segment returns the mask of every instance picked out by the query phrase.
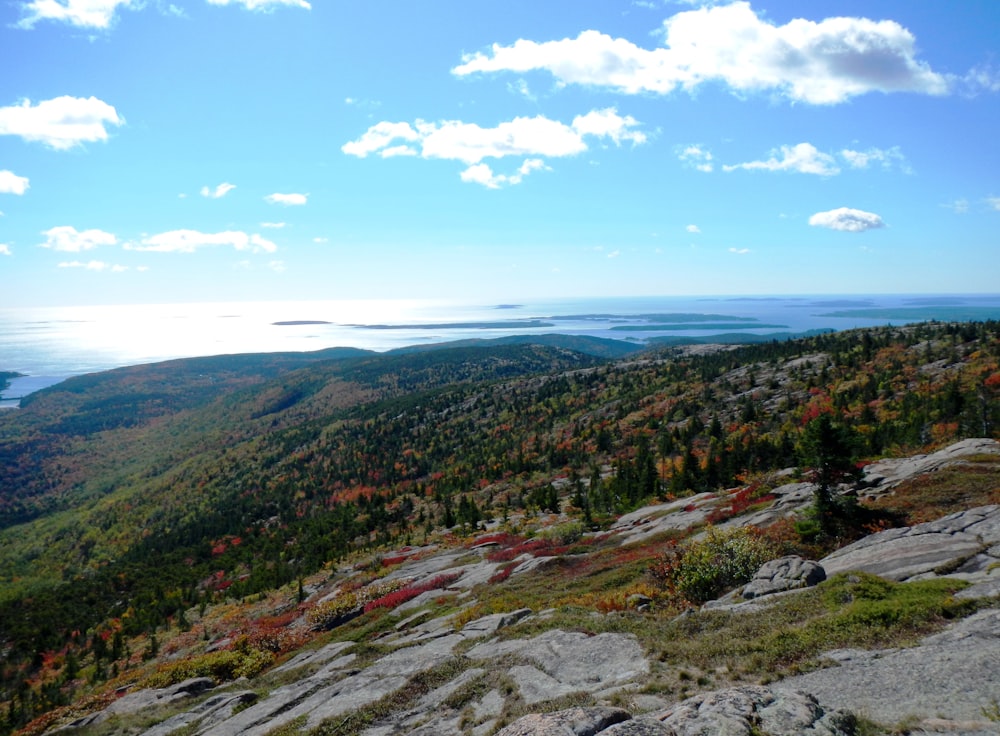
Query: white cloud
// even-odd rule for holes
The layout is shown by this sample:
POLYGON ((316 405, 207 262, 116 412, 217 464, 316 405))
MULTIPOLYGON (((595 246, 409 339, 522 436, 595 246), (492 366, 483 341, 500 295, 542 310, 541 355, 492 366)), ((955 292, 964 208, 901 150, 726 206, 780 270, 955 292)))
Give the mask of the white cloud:
POLYGON ((329 238, 325 237, 314 237, 311 241, 317 244, 324 244, 329 242, 329 238))
POLYGON ((309 10, 311 7, 310 3, 305 0, 208 0, 209 4, 225 6, 232 4, 241 5, 247 9, 253 11, 271 12, 278 7, 284 6, 297 7, 309 10))
POLYGON ((515 185, 521 183, 524 177, 536 170, 551 171, 550 167, 546 166, 541 159, 526 159, 514 174, 509 175, 495 174, 489 165, 482 163, 472 165, 460 174, 461 181, 477 183, 490 188, 495 189, 505 185, 515 185))
POLYGON ((418 120, 414 124, 381 122, 371 127, 360 137, 343 145, 341 150, 346 154, 362 158, 375 153, 384 158, 404 154, 459 161, 468 166, 461 175, 463 181, 473 181, 495 188, 501 184, 519 183, 528 172, 546 167, 537 156, 561 157, 575 155, 588 150, 588 139, 610 140, 617 145, 624 143, 638 145, 647 141, 646 135, 635 128, 641 124, 631 116, 620 116, 613 107, 577 116, 570 125, 538 115, 534 117, 519 117, 503 122, 492 128, 484 128, 476 124, 453 120, 434 123, 418 120), (528 157, 517 174, 499 178, 482 161, 487 158, 503 158, 509 156, 528 157))
POLYGON ((286 227, 287 223, 283 222, 263 222, 259 224, 263 228, 274 229, 278 229, 286 227))
POLYGON ((861 232, 884 227, 885 223, 879 215, 851 208, 842 207, 834 210, 816 213, 809 218, 809 224, 813 226, 822 227, 845 232, 861 232))
POLYGON ((864 93, 909 91, 930 94, 947 94, 950 80, 916 58, 915 38, 906 28, 891 20, 876 21, 853 17, 835 17, 816 22, 797 18, 780 27, 759 18, 746 1, 676 13, 664 22, 664 47, 648 51, 628 41, 588 29, 575 38, 540 43, 522 39, 507 47, 495 43, 487 53, 468 54, 452 73, 461 76, 475 73, 549 71, 560 85, 576 84, 609 87, 625 94, 650 93, 666 94, 680 88, 690 91, 707 82, 721 81, 736 93, 774 91, 792 100, 816 104, 835 104, 864 93))
POLYGON ((47 240, 38 246, 61 252, 81 252, 108 245, 116 245, 118 241, 115 235, 98 229, 91 229, 83 231, 77 231, 73 226, 58 226, 43 232, 47 240))
POLYGON ((26 99, 17 105, 0 108, 0 135, 16 135, 28 141, 37 141, 58 150, 65 150, 88 141, 102 141, 108 138, 107 125, 119 126, 124 123, 112 106, 94 97, 82 98, 64 96, 41 102, 34 106, 26 99))
POLYGON ((944 204, 943 206, 951 210, 957 214, 966 214, 969 210, 969 202, 965 199, 959 199, 952 202, 944 204))
POLYGON ((724 171, 730 172, 740 169, 748 170, 787 171, 825 176, 837 175, 840 170, 832 156, 821 152, 809 143, 801 143, 794 146, 782 146, 779 151, 771 151, 771 158, 765 161, 755 161, 732 165, 723 166, 724 171))
POLYGON ((702 233, 700 229, 696 224, 691 224, 686 227, 686 232, 696 234, 702 233))
POLYGON ((632 130, 639 124, 637 120, 631 116, 620 117, 614 107, 600 110, 593 110, 585 115, 574 118, 572 128, 582 135, 590 135, 601 138, 610 138, 616 145, 620 145, 624 141, 637 145, 647 142, 647 136, 640 131, 632 130))
POLYGON ((0 255, 11 256, 12 252, 9 245, 0 243, 0 255))
POLYGON ((610 259, 618 258, 620 255, 620 250, 617 249, 607 254, 607 258, 610 259))
POLYGON ((101 272, 108 270, 114 273, 120 273, 128 270, 128 267, 117 264, 112 264, 102 261, 92 260, 87 262, 75 261, 61 262, 56 265, 60 268, 81 268, 87 270, 101 272))
POLYGON ((706 173, 712 172, 714 167, 712 153, 699 145, 691 144, 692 145, 680 146, 676 149, 678 157, 684 164, 697 170, 706 173))
POLYGON ((137 8, 141 6, 141 0, 32 0, 23 5, 23 11, 26 15, 16 26, 23 28, 31 28, 40 20, 50 20, 69 23, 74 26, 86 28, 106 29, 113 23, 118 7, 137 8))
POLYGON ((201 196, 209 198, 218 199, 223 197, 230 191, 236 188, 236 185, 227 182, 223 182, 213 189, 211 189, 207 186, 202 187, 200 192, 201 196))
POLYGON ((227 231, 216 233, 203 233, 198 231, 181 229, 162 233, 144 238, 140 244, 129 244, 124 247, 129 250, 152 252, 161 252, 192 253, 201 248, 219 246, 229 246, 238 251, 274 253, 277 249, 276 245, 257 234, 251 235, 241 231, 227 231))
POLYGON ((986 200, 987 205, 992 209, 996 211, 1000 211, 1000 197, 987 197, 986 200))
POLYGON ((286 270, 286 266, 284 261, 274 260, 269 262, 267 267, 271 270, 277 273, 281 273, 286 270))
POLYGON ((273 193, 263 198, 270 204, 279 204, 285 206, 301 206, 307 203, 308 194, 294 193, 273 193))
POLYGON ((735 254, 741 255, 750 253, 752 251, 748 248, 740 248, 738 249, 734 247, 729 247, 728 252, 735 254))
POLYGON ((0 170, 0 193, 22 195, 30 186, 28 178, 19 176, 8 170, 0 170))
POLYGON ((383 121, 371 127, 358 140, 350 142, 342 146, 342 151, 347 154, 362 158, 379 151, 385 157, 384 150, 397 140, 410 141, 419 141, 420 135, 407 123, 394 123, 383 121))

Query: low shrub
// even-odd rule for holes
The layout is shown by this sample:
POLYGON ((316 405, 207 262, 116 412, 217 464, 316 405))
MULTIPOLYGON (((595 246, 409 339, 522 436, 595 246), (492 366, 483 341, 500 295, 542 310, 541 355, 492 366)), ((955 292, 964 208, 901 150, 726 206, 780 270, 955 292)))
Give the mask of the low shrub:
POLYGON ((163 688, 196 677, 209 677, 217 684, 242 677, 253 678, 271 665, 274 660, 274 654, 251 648, 240 650, 227 650, 212 652, 192 659, 169 664, 164 666, 144 681, 142 687, 163 688))
POLYGON ((773 542, 755 527, 743 527, 726 530, 710 527, 703 538, 688 541, 682 545, 672 543, 650 566, 649 573, 657 587, 669 595, 678 596, 691 603, 700 604, 717 597, 726 591, 748 582, 764 562, 777 557, 780 553, 773 542))
POLYGON ((461 577, 461 573, 446 573, 422 582, 411 584, 370 601, 364 605, 364 613, 379 608, 392 609, 426 592, 446 587, 461 577))

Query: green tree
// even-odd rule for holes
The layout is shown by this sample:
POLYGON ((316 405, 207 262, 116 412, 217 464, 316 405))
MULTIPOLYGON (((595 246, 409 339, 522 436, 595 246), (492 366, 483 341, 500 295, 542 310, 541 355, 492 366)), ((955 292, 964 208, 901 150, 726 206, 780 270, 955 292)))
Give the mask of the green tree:
POLYGON ((830 414, 822 413, 806 426, 802 439, 802 463, 810 468, 810 479, 815 485, 814 504, 817 520, 823 533, 827 535, 835 535, 845 523, 851 522, 856 514, 856 504, 853 498, 840 495, 836 491, 841 484, 856 481, 861 475, 855 462, 854 451, 856 440, 854 433, 845 425, 834 422, 830 414))

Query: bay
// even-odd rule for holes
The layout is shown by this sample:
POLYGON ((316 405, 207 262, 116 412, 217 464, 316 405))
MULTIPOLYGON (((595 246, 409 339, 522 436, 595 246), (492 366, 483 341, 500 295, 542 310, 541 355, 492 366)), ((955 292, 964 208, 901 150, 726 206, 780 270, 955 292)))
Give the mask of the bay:
POLYGON ((822 295, 580 298, 482 304, 422 299, 225 302, 0 309, 0 371, 23 373, 0 396, 0 406, 15 406, 18 398, 70 376, 178 358, 228 354, 313 351, 333 347, 354 347, 377 351, 464 339, 559 333, 628 340, 638 345, 663 337, 705 338, 726 333, 772 335, 780 340, 792 333, 828 329, 837 330, 940 319, 996 319, 1000 314, 1000 295, 822 295))

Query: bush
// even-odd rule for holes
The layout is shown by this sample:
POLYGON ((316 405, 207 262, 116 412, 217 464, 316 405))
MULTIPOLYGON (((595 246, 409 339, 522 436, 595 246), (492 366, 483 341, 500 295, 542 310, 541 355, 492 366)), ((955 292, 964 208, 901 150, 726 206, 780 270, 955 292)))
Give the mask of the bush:
POLYGON ((563 545, 569 545, 579 540, 583 535, 586 529, 582 521, 574 520, 543 529, 538 532, 537 537, 542 540, 549 541, 563 545))
POLYGON ((410 583, 410 579, 395 579, 391 580, 377 580, 356 591, 341 591, 333 599, 323 602, 307 612, 307 620, 314 629, 329 629, 338 626, 365 611, 369 603, 383 598, 405 587, 410 583))
POLYGON ((762 564, 778 556, 779 552, 774 544, 759 530, 753 527, 744 527, 727 530, 710 527, 703 538, 689 541, 682 546, 673 545, 656 560, 648 571, 659 588, 671 595, 678 596, 689 602, 700 604, 718 597, 723 593, 749 581, 762 564))
POLYGON ((162 688, 196 677, 210 677, 217 684, 242 677, 253 678, 273 663, 274 657, 271 653, 253 649, 247 649, 242 651, 230 650, 212 652, 193 659, 167 665, 151 676, 143 683, 143 687, 162 688))

